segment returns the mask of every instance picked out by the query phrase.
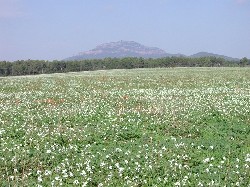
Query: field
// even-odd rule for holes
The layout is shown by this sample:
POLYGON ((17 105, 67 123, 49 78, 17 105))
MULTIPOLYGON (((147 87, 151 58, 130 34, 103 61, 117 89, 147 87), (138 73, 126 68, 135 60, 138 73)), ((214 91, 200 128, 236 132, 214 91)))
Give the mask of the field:
POLYGON ((114 70, 46 75, 0 78, 0 186, 132 186, 250 186, 250 68, 164 68, 154 69, 114 70))

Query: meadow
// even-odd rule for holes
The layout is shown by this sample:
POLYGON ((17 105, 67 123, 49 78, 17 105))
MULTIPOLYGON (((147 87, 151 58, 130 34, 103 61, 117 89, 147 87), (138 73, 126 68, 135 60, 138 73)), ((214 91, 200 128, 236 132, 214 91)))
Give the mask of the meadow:
POLYGON ((110 70, 57 74, 0 78, 0 186, 129 186, 155 186, 159 187, 172 186, 250 186, 250 68, 158 68, 154 69, 110 70))

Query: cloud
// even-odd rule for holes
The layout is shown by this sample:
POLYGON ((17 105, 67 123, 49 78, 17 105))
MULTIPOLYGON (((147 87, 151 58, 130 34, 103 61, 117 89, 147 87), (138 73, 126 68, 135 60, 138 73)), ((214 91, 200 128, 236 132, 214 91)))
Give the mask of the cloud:
POLYGON ((20 2, 19 4, 20 0, 0 0, 0 18, 14 18, 19 17, 23 15, 23 13, 21 9, 20 2))

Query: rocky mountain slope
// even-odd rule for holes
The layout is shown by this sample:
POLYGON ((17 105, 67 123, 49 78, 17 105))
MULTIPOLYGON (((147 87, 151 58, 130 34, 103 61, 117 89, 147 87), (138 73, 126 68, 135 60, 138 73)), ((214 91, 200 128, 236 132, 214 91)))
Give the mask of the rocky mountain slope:
MULTIPOLYGON (((74 60, 95 59, 101 59, 110 57, 111 58, 117 58, 132 57, 153 58, 158 58, 175 56, 184 56, 186 55, 180 54, 172 54, 168 53, 165 51, 156 47, 148 47, 146 46, 133 41, 117 41, 119 42, 115 42, 105 43, 97 46, 93 49, 88 51, 82 52, 74 56, 66 58, 65 60, 74 60)), ((187 56, 185 57, 195 58, 212 56, 219 57, 224 58, 224 59, 233 61, 237 61, 238 59, 225 56, 211 53, 204 52, 200 52, 191 56, 187 56)))
POLYGON ((78 55, 67 58, 66 60, 71 60, 92 59, 97 59, 110 57, 113 58, 133 57, 154 58, 158 58, 170 56, 178 56, 178 55, 166 53, 164 50, 154 47, 148 47, 133 41, 117 41, 119 42, 114 42, 102 44, 91 50, 79 53, 78 55))

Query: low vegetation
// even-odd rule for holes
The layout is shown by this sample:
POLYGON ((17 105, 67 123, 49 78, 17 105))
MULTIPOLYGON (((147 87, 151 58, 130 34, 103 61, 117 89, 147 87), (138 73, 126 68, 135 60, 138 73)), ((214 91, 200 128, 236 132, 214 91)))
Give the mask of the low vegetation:
POLYGON ((147 186, 250 186, 250 68, 156 68, 154 69, 112 70, 44 75, 12 77, 0 78, 0 186, 147 186))

